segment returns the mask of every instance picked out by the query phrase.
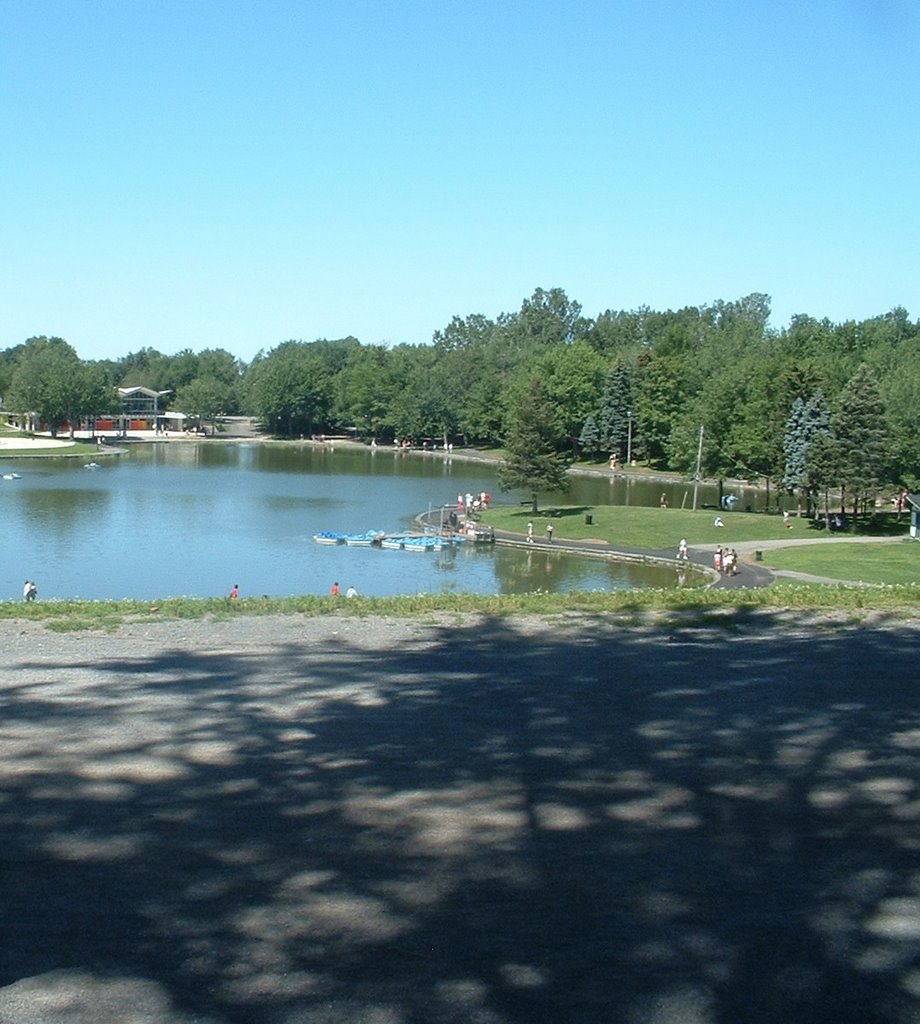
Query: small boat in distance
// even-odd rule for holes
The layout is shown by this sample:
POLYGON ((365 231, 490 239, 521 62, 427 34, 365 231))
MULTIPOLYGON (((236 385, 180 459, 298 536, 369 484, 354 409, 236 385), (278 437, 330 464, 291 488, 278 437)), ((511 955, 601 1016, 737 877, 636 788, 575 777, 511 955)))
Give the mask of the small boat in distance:
POLYGON ((344 543, 349 546, 355 546, 368 547, 379 543, 385 535, 385 531, 378 531, 370 530, 363 533, 344 534, 344 543))

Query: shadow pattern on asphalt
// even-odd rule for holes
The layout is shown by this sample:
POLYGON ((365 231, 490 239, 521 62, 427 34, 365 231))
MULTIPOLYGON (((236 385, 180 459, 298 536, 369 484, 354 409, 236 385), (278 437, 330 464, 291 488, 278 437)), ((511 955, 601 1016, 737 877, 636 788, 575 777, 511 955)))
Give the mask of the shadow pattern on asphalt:
POLYGON ((917 629, 896 622, 850 626, 741 611, 693 615, 658 626, 582 616, 543 621, 483 618, 452 625, 396 626, 399 649, 362 642, 360 620, 314 644, 300 641, 294 620, 287 642, 259 649, 225 642, 210 652, 176 648, 152 657, 115 635, 110 661, 58 664, 49 656, 8 666, 0 696, 0 987, 0 1021, 78 1020, 80 993, 131 982, 137 999, 136 1018, 181 1022, 463 1024, 677 1024, 894 1024, 916 1021, 920 987, 920 720, 916 697, 917 629))

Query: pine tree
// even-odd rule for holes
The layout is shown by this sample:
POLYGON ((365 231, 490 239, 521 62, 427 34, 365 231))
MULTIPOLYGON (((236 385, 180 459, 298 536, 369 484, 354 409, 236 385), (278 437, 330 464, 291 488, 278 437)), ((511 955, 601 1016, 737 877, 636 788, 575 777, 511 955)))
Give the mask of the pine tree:
POLYGON ((583 453, 591 457, 595 457, 601 452, 601 436, 595 418, 589 414, 585 420, 580 434, 578 439, 578 443, 583 453))
POLYGON ((819 389, 806 401, 799 397, 794 400, 786 428, 783 446, 785 461, 783 484, 787 489, 806 496, 808 512, 810 513, 813 489, 808 467, 809 450, 816 437, 830 433, 830 415, 824 392, 819 389))
POLYGON ((841 484, 852 500, 854 517, 861 501, 871 499, 885 475, 886 468, 888 433, 884 405, 878 384, 870 369, 863 363, 845 386, 840 396, 838 410, 833 422, 834 433, 846 457, 841 468, 841 484))
POLYGON ((499 472, 499 483, 503 490, 518 488, 527 490, 531 494, 533 514, 538 510, 538 491, 565 491, 568 487, 567 471, 570 459, 560 447, 565 445, 565 438, 560 438, 554 424, 554 410, 538 377, 534 377, 526 384, 511 412, 511 427, 505 442, 507 454, 499 472))
POLYGON ((612 452, 617 452, 624 461, 627 457, 633 420, 635 413, 635 399, 631 369, 620 359, 612 367, 607 376, 603 392, 599 421, 600 442, 612 452))
POLYGON ((808 447, 806 459, 806 468, 809 490, 809 495, 814 495, 817 515, 817 500, 819 496, 823 498, 823 512, 828 532, 830 528, 830 502, 829 497, 831 488, 839 486, 845 458, 841 445, 837 438, 828 430, 817 433, 808 447))

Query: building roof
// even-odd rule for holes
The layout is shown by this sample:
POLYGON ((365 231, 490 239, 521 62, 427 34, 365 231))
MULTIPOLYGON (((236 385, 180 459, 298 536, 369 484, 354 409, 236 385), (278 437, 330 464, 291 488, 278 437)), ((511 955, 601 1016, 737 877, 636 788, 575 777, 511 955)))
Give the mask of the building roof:
POLYGON ((171 389, 161 391, 157 391, 141 386, 135 386, 126 388, 118 387, 117 390, 120 396, 125 398, 140 394, 150 398, 158 398, 172 393, 171 389))

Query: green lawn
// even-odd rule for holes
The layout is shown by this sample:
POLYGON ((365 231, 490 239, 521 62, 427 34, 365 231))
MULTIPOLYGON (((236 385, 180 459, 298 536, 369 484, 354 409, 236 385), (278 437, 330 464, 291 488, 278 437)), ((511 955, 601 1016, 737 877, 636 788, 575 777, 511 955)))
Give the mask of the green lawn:
POLYGON ((751 513, 722 513, 724 528, 714 526, 716 512, 609 506, 544 509, 534 518, 528 509, 499 507, 486 511, 482 521, 498 529, 525 533, 528 521, 533 518, 536 536, 543 537, 547 521, 553 521, 556 539, 595 539, 626 548, 676 551, 680 537, 686 537, 690 545, 730 545, 748 541, 785 540, 813 538, 816 543, 797 547, 763 550, 763 561, 766 566, 843 580, 893 584, 920 582, 920 544, 907 539, 907 520, 897 524, 891 516, 880 516, 857 525, 860 536, 904 535, 905 543, 835 543, 824 540, 825 534, 796 518, 788 529, 780 516, 751 513), (586 515, 593 521, 587 525, 586 515))
MULTIPOLYGON (((0 460, 11 458, 46 458, 66 456, 84 456, 98 453, 98 446, 92 443, 78 442, 71 444, 64 444, 70 439, 66 436, 59 438, 62 444, 47 448, 25 445, 21 448, 6 448, 0 449, 0 460)), ((0 427, 0 435, 4 440, 15 441, 23 437, 19 431, 9 428, 4 422, 0 427)))
POLYGON ((920 543, 907 538, 903 543, 891 544, 820 544, 775 550, 764 550, 763 555, 764 564, 771 568, 795 571, 856 582, 895 584, 920 582, 920 543))
POLYGON ((533 518, 536 535, 543 535, 547 521, 553 521, 556 539, 596 539, 627 547, 649 549, 676 549, 681 538, 685 537, 690 545, 730 545, 737 542, 809 536, 818 538, 821 534, 797 520, 791 529, 785 529, 781 516, 727 511, 720 514, 725 526, 721 528, 714 526, 716 512, 620 506, 565 507, 542 509, 536 517, 532 517, 529 508, 499 507, 490 508, 483 516, 483 523, 501 529, 525 533, 528 521, 533 518), (592 517, 592 525, 586 524, 586 516, 592 517))
POLYGON ((0 449, 0 460, 17 458, 54 458, 98 455, 99 451, 96 445, 79 442, 72 445, 48 448, 0 449))

